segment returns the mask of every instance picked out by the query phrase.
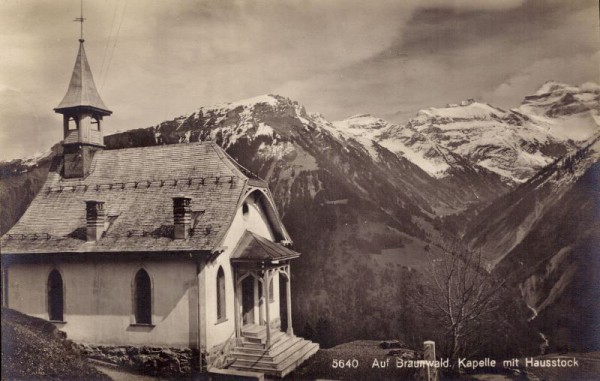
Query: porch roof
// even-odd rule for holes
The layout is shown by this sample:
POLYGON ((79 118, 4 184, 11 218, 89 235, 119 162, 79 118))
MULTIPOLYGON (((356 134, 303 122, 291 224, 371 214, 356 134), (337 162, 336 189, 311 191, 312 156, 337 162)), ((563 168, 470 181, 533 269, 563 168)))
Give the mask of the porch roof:
POLYGON ((250 231, 246 230, 240 239, 237 246, 232 254, 231 259, 232 262, 268 262, 292 259, 300 256, 300 253, 287 248, 280 244, 273 242, 250 231))

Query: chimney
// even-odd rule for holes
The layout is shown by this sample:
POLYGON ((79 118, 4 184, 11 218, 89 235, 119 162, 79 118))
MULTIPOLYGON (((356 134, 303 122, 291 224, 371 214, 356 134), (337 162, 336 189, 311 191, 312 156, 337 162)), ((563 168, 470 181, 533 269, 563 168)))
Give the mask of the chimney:
POLYGON ((188 239, 191 226, 191 198, 183 196, 177 196, 173 198, 173 204, 174 224, 175 228, 174 233, 174 239, 188 239))
POLYGON ((104 207, 104 201, 88 200, 86 203, 86 223, 87 241, 97 241, 101 238, 104 231, 105 221, 106 217, 106 213, 104 207))

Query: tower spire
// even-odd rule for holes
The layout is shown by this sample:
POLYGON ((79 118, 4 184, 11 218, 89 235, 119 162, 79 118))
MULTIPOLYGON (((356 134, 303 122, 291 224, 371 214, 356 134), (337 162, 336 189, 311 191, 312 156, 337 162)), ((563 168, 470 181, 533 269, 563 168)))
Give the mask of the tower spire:
POLYGON ((83 15, 83 0, 81 0, 81 15, 73 21, 81 22, 79 48, 68 89, 63 99, 54 111, 63 115, 63 130, 64 134, 63 145, 63 164, 62 175, 66 178, 83 178, 89 174, 94 154, 104 148, 104 141, 102 131, 103 117, 108 116, 112 113, 104 104, 97 90, 85 52, 83 34, 83 23, 85 19, 83 15))
POLYGON ((80 17, 74 19, 73 21, 78 22, 80 22, 80 37, 79 41, 82 42, 84 42, 83 33, 83 23, 86 19, 83 16, 83 0, 80 0, 80 17))

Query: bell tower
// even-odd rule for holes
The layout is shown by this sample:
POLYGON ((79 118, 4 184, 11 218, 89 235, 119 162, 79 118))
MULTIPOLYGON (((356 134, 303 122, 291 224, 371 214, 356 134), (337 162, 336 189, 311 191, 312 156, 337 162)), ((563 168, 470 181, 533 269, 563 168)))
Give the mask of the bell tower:
MULTIPOLYGON (((89 174, 91 163, 95 152, 104 148, 104 141, 102 131, 103 117, 108 116, 113 113, 105 105, 98 93, 84 49, 83 28, 79 42, 79 50, 68 89, 63 99, 54 111, 63 115, 63 129, 64 135, 63 144, 64 150, 63 171, 62 175, 66 178, 83 178, 89 174)), ((84 20, 83 16, 74 20, 82 23, 82 27, 84 20)))

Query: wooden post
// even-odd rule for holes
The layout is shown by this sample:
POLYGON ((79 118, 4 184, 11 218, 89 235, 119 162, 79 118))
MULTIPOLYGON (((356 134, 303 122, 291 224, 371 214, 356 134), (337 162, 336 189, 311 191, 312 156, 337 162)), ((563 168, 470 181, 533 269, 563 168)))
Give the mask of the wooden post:
POLYGON ((294 334, 292 324, 292 319, 291 296, 291 276, 290 265, 288 265, 287 268, 287 274, 286 291, 287 313, 287 334, 291 336, 295 335, 294 334))
POLYGON ((199 358, 198 362, 200 371, 204 373, 207 364, 203 361, 205 357, 207 332, 206 331, 206 291, 206 262, 201 262, 198 258, 197 263, 197 274, 198 310, 198 352, 199 358))
POLYGON ((264 302, 265 306, 266 320, 266 349, 270 348, 271 341, 270 326, 269 300, 269 290, 270 270, 266 270, 263 280, 263 295, 265 300, 264 302))
POLYGON ((6 264, 2 264, 1 267, 1 283, 2 291, 1 289, 2 305, 4 307, 8 307, 8 269, 8 265, 6 264))
POLYGON ((236 334, 236 338, 240 339, 241 335, 241 327, 242 321, 241 323, 240 308, 240 285, 238 280, 239 278, 237 270, 234 269, 234 317, 236 334))
POLYGON ((261 275, 258 273, 256 273, 257 277, 254 278, 254 308, 253 306, 254 320, 258 326, 264 321, 264 315, 263 310, 264 305, 260 303, 260 299, 259 296, 261 293, 259 288, 262 288, 262 278, 257 278, 261 275), (258 321, 255 317, 256 315, 254 312, 256 310, 258 310, 258 321))
MULTIPOLYGON (((436 361, 435 350, 435 341, 426 341, 423 343, 424 347, 424 361, 436 361)), ((427 366, 423 368, 425 372, 425 379, 428 381, 438 381, 438 372, 436 367, 431 366, 427 366)))

